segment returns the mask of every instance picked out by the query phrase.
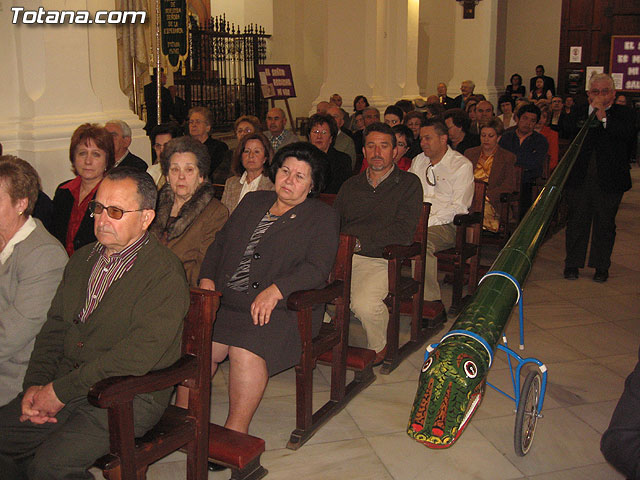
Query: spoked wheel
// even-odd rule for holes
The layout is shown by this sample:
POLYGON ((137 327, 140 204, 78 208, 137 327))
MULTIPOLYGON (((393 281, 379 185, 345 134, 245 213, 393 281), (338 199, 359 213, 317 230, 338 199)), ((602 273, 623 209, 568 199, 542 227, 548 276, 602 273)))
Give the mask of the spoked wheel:
POLYGON ((516 454, 520 456, 526 455, 530 449, 533 442, 535 430, 538 418, 538 407, 540 399, 541 387, 541 374, 537 371, 532 371, 527 374, 522 387, 519 403, 517 408, 514 435, 514 446, 516 454))

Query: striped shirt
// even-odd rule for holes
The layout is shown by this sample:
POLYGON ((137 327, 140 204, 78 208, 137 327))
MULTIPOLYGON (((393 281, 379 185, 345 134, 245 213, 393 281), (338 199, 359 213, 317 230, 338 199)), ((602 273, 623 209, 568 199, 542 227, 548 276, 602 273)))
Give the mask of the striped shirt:
POLYGON ((133 267, 138 253, 142 246, 148 242, 149 235, 147 231, 136 241, 119 252, 113 253, 109 256, 106 255, 106 247, 99 242, 95 245, 91 254, 89 255, 88 260, 92 258, 94 254, 98 254, 98 258, 92 269, 89 279, 87 289, 87 293, 84 307, 78 318, 80 322, 84 323, 96 308, 112 284, 118 280, 133 267))

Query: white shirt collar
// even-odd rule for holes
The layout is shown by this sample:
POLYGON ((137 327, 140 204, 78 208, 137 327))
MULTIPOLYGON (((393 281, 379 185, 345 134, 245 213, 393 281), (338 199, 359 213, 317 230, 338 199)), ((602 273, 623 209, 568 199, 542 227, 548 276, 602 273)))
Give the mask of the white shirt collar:
POLYGON ((11 255, 13 251, 15 246, 20 242, 28 237, 35 229, 37 225, 33 217, 29 216, 27 220, 8 242, 0 254, 0 263, 4 265, 7 260, 11 255))

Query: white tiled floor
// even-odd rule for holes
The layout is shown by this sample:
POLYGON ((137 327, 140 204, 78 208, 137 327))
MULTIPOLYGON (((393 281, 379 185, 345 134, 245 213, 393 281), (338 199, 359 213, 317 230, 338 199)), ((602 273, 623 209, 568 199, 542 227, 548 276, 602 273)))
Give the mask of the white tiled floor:
MULTIPOLYGON (((542 246, 525 287, 525 318, 527 333, 527 354, 541 359, 549 366, 549 384, 543 412, 530 453, 524 457, 516 457, 513 447, 513 403, 489 389, 483 402, 467 430, 452 448, 445 450, 430 450, 408 437, 404 432, 415 393, 422 352, 414 354, 389 376, 381 376, 317 433, 305 446, 295 452, 286 449, 285 444, 295 422, 294 412, 295 398, 293 371, 284 372, 272 379, 252 425, 251 433, 266 439, 267 450, 262 459, 271 479, 391 479, 402 480, 431 478, 464 479, 529 479, 534 480, 620 479, 624 478, 605 462, 599 450, 599 441, 623 387, 624 379, 636 363, 640 334, 640 216, 640 188, 625 193, 618 217, 618 234, 609 281, 604 285, 593 282, 591 269, 582 269, 580 279, 572 282, 563 279, 564 231, 559 232, 542 246)), ((182 454, 174 454, 150 468, 148 479, 155 480, 184 478, 185 464, 182 454)), ((214 381, 212 420, 223 424, 226 413, 226 367, 214 381)), ((490 374, 490 381, 506 387, 509 382, 505 362, 498 358, 490 374)), ((319 399, 327 396, 327 370, 320 367, 316 382, 319 399)), ((513 317, 506 331, 515 339, 517 324, 513 317)), ((227 472, 210 473, 209 479, 227 479, 227 472)), ((640 180, 640 168, 634 166, 632 173, 636 186, 640 180)))

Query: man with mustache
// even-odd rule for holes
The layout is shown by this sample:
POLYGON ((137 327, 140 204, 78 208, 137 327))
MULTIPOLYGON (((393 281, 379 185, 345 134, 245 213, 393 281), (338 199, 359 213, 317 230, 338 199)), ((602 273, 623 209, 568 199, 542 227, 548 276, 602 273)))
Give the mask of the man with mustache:
POLYGON ((389 313, 383 300, 388 295, 388 261, 382 258, 383 247, 392 244, 409 245, 412 241, 419 219, 422 203, 422 190, 419 179, 414 175, 401 170, 393 162, 397 152, 396 137, 391 127, 379 122, 368 124, 363 133, 364 146, 362 150, 369 166, 365 171, 347 180, 341 187, 334 204, 341 218, 341 232, 357 236, 358 242, 353 259, 351 298, 351 310, 362 323, 367 336, 368 348, 376 351, 375 366, 382 362, 386 353, 386 336, 389 313))
MULTIPOLYGON (((48 313, 46 322, 38 335, 23 384, 23 392, 0 410, 0 470, 2 478, 57 479, 70 478, 93 479, 88 470, 95 460, 109 451, 109 429, 106 410, 88 404, 87 393, 93 384, 108 377, 123 375, 142 375, 171 365, 180 357, 182 325, 189 304, 189 293, 182 262, 146 230, 153 220, 157 191, 153 180, 147 173, 126 167, 114 168, 106 175, 89 207, 95 218, 94 230, 98 241, 79 249, 70 259, 48 313)), ((133 401, 134 432, 138 438, 157 423, 167 406, 172 392, 172 388, 137 396, 133 401)))

